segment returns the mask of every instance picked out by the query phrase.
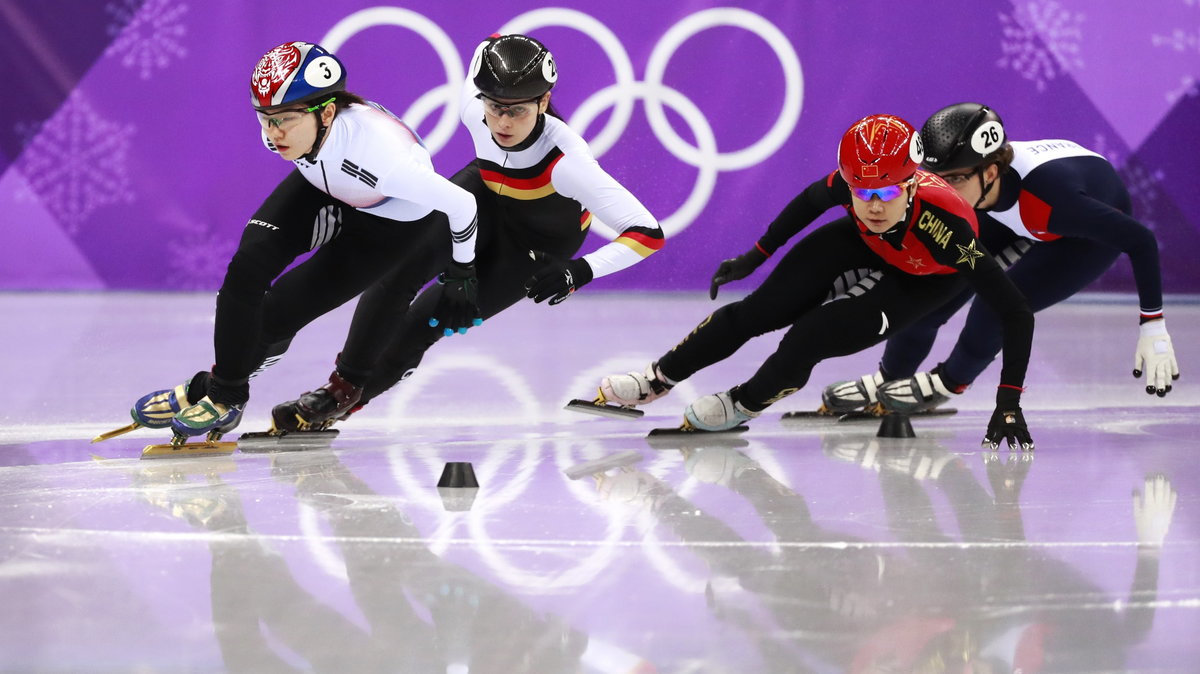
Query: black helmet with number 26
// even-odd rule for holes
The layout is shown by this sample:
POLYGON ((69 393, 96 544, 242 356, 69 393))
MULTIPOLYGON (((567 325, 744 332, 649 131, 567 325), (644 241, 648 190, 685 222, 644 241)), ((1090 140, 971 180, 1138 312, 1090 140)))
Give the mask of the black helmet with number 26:
POLYGON ((934 113, 924 124, 920 132, 924 145, 925 153, 923 167, 938 173, 976 167, 990 162, 995 154, 1004 148, 1007 143, 1007 138, 1003 124, 998 114, 985 105, 967 102, 948 106, 934 113))

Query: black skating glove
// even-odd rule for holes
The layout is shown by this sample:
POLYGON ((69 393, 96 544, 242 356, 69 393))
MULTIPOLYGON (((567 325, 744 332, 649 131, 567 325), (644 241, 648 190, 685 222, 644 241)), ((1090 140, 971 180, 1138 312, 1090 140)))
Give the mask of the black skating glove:
POLYGON ((1001 440, 1006 440, 1010 449, 1034 450, 1034 444, 1019 404, 1021 392, 1018 388, 998 387, 996 398, 997 404, 988 425, 986 434, 981 444, 982 447, 994 450, 999 447, 1001 440))
POLYGON ((712 277, 709 294, 711 299, 715 300, 720 286, 733 281, 743 279, 749 275, 765 262, 768 256, 756 246, 740 256, 722 261, 712 277))
POLYGON ((555 260, 544 253, 531 251, 531 257, 540 262, 546 262, 545 266, 533 275, 525 284, 528 297, 539 303, 548 299, 550 305, 555 305, 567 299, 577 290, 593 279, 593 271, 587 261, 581 258, 574 259, 563 262, 555 260))
POLYGON ((431 326, 440 326, 444 328, 444 334, 449 335, 456 332, 464 335, 468 328, 482 324, 481 313, 477 306, 478 284, 474 265, 461 263, 452 260, 448 267, 438 276, 437 281, 442 287, 442 292, 430 322, 431 326))

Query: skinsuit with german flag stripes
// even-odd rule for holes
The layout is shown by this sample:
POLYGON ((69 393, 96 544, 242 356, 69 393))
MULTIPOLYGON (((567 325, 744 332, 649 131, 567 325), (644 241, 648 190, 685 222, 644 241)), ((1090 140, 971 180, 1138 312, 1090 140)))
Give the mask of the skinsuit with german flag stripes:
MULTIPOLYGON (((557 305, 590 280, 628 268, 663 247, 664 235, 653 215, 595 160, 586 142, 549 108, 550 90, 558 78, 551 53, 538 41, 523 35, 492 36, 477 48, 461 97, 460 117, 472 138, 477 157, 450 180, 476 196, 479 222, 476 246, 477 305, 484 320, 527 297, 557 305), (617 239, 581 257, 576 257, 595 215, 618 234, 617 239), (519 134, 522 123, 529 132, 522 138, 519 134)), ((339 370, 358 340, 355 327, 377 312, 406 312, 399 332, 392 338, 362 390, 340 389, 332 377, 329 386, 339 399, 337 406, 325 405, 325 415, 349 413, 376 396, 409 375, 418 366, 427 348, 452 332, 430 320, 444 288, 437 284, 429 286, 408 305, 415 292, 409 276, 386 277, 365 293, 358 306, 348 340, 338 360, 339 370)), ((452 252, 448 236, 439 251, 431 251, 427 279, 446 266, 441 261, 452 252)), ((322 396, 322 388, 299 399, 301 412, 323 406, 308 395, 322 396)))

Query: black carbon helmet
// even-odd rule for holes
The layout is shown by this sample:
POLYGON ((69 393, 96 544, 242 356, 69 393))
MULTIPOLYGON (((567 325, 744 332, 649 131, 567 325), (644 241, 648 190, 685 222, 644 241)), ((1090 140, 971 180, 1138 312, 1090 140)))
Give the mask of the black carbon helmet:
POLYGON ((936 112, 926 120, 920 132, 925 152, 923 166, 931 171, 943 172, 980 166, 988 162, 990 157, 1003 148, 1008 142, 1002 121, 996 112, 983 104, 967 102, 948 106, 936 112))
POLYGON ((530 37, 517 34, 490 37, 481 47, 472 66, 472 76, 474 84, 483 95, 495 99, 522 100, 537 98, 550 90, 557 80, 557 67, 551 54, 543 44, 530 37))

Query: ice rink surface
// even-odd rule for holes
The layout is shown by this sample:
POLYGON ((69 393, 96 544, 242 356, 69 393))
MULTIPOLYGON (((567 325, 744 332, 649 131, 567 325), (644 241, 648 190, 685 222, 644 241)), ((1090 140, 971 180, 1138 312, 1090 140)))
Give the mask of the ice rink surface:
MULTIPOLYGON (((881 348, 820 364, 806 389, 775 405, 736 439, 695 438, 651 445, 647 430, 677 425, 688 401, 743 381, 779 341, 770 334, 676 388, 638 420, 610 420, 562 410, 570 398, 591 398, 601 375, 640 368, 677 342, 716 305, 699 295, 583 294, 555 308, 523 303, 467 334, 437 344, 416 374, 349 420, 327 449, 139 461, 141 447, 169 436, 145 429, 94 445, 89 438, 127 423, 130 404, 146 392, 175 385, 211 363, 212 294, 0 294, 0 671, 9 672, 707 672, 1195 672, 1200 656, 1200 305, 1168 299, 1166 315, 1184 377, 1165 399, 1148 396, 1131 376, 1138 312, 1133 297, 1090 297, 1040 313, 1023 406, 1038 448, 1032 453, 980 450, 999 367, 995 363, 956 404, 957 416, 913 420, 916 439, 876 438, 877 422, 783 421, 780 413, 816 407, 822 385, 874 371, 881 348), (437 490, 447 462, 471 462, 479 490, 437 490)), ((241 431, 266 430, 270 406, 324 383, 350 320, 348 306, 306 328, 283 361, 257 379, 241 431)), ((962 316, 943 331, 928 368, 949 352, 962 316)))

